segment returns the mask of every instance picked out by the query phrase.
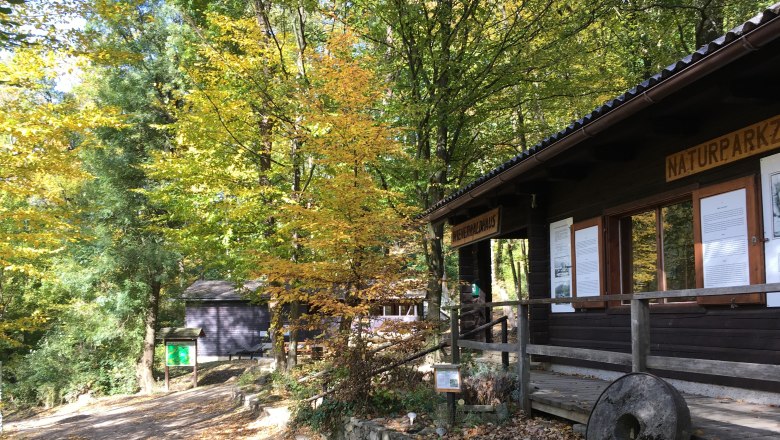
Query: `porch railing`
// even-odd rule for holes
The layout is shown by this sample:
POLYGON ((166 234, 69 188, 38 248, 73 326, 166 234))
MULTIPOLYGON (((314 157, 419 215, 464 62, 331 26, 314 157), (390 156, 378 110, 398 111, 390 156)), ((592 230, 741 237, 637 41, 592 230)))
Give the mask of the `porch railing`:
MULTIPOLYGON (((695 289, 571 298, 550 298, 488 303, 476 303, 451 307, 451 332, 452 362, 458 364, 460 347, 465 348, 502 352, 504 357, 510 352, 517 353, 517 366, 520 383, 520 405, 525 412, 531 411, 530 394, 530 355, 539 355, 599 362, 604 363, 631 366, 633 372, 643 372, 650 368, 672 371, 724 376, 769 381, 780 381, 780 365, 657 356, 650 355, 650 301, 657 299, 682 298, 731 295, 742 295, 769 292, 780 292, 780 283, 731 287, 695 289), (626 353, 561 346, 530 344, 529 306, 540 304, 561 304, 606 301, 630 301, 631 353, 626 353), (517 306, 517 342, 509 344, 504 336, 501 343, 493 343, 465 340, 458 338, 460 310, 517 306)), ((491 324, 506 323, 506 319, 492 321, 491 324)), ((507 335, 506 329, 502 328, 502 335, 507 335)))

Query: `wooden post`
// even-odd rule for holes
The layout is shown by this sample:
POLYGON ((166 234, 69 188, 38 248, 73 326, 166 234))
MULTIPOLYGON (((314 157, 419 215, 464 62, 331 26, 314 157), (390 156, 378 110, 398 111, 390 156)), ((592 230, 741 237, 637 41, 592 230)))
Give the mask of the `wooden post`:
POLYGON ((517 355, 518 361, 518 371, 520 386, 520 402, 521 408, 527 415, 531 415, 530 392, 531 394, 530 377, 530 357, 527 353, 527 349, 530 339, 529 308, 527 304, 518 304, 517 323, 517 329, 518 351, 517 355))
POLYGON ((167 342, 164 338, 163 340, 163 344, 165 348, 164 352, 165 360, 164 358, 165 366, 164 370, 165 374, 165 391, 168 392, 169 390, 169 368, 167 363, 168 355, 168 349, 167 342))
MULTIPOLYGON (((451 320, 450 326, 451 334, 451 364, 458 364, 460 360, 460 351, 458 346, 459 334, 459 310, 453 307, 450 318, 451 320)), ((449 392, 447 395, 447 401, 449 413, 449 418, 450 426, 455 426, 456 402, 455 393, 449 392)))
MULTIPOLYGON (((501 322, 501 342, 505 344, 508 343, 508 319, 505 317, 501 322)), ((509 367, 509 352, 503 351, 501 355, 502 361, 502 366, 504 371, 508 371, 509 367)))
POLYGON ((197 338, 195 341, 194 352, 195 350, 194 360, 193 381, 193 388, 197 387, 198 375, 198 371, 197 350, 197 338))
POLYGON ((632 372, 645 372, 647 369, 647 359, 650 353, 650 308, 648 299, 633 299, 631 302, 631 335, 632 357, 632 372))

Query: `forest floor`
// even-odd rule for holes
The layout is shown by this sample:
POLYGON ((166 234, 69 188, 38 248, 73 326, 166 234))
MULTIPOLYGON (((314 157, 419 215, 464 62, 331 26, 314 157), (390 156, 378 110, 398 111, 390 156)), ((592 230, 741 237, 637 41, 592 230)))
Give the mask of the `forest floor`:
MULTIPOLYGON (((31 413, 12 414, 4 419, 4 431, 0 439, 36 440, 53 439, 63 440, 166 439, 294 440, 321 438, 305 428, 293 433, 286 425, 290 417, 289 406, 294 403, 277 395, 264 399, 262 413, 258 415, 244 409, 242 404, 233 398, 239 377, 248 369, 257 367, 256 361, 234 361, 205 365, 200 370, 199 387, 190 388, 190 374, 182 374, 171 380, 171 392, 162 391, 152 395, 131 395, 84 399, 70 404, 31 413)), ((573 432, 569 423, 541 418, 526 418, 517 414, 504 424, 486 424, 456 429, 443 436, 447 440, 575 440, 583 437, 573 432)), ((388 428, 405 432, 409 421, 404 417, 388 418, 374 420, 388 428)), ((419 433, 417 439, 438 439, 440 435, 419 433)))
POLYGON ((289 416, 286 402, 280 401, 266 409, 265 416, 258 417, 243 409, 240 403, 232 399, 237 379, 246 369, 258 365, 252 361, 235 361, 202 369, 198 388, 185 389, 190 375, 182 376, 172 381, 171 389, 180 391, 163 392, 148 396, 144 395, 116 396, 93 399, 87 399, 36 413, 7 417, 2 438, 35 440, 50 439, 76 440, 153 439, 229 439, 233 440, 254 439, 272 440, 281 439, 289 416))

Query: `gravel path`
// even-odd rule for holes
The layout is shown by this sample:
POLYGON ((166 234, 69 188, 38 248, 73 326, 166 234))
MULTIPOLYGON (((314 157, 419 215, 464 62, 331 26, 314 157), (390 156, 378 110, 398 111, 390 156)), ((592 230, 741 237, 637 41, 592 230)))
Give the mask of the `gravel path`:
MULTIPOLYGON (((121 396, 102 398, 86 403, 75 403, 48 410, 30 418, 5 423, 5 432, 10 438, 36 440, 49 439, 88 440, 141 439, 281 439, 286 423, 285 417, 262 417, 258 419, 232 399, 235 385, 228 383, 203 386, 189 390, 145 396, 121 396)), ((268 408, 266 414, 287 410, 268 408)))

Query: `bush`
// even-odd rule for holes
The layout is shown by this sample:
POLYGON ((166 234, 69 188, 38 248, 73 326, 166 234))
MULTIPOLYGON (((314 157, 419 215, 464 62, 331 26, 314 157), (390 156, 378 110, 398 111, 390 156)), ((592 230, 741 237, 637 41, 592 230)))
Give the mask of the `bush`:
POLYGON ((325 400, 322 404, 314 409, 309 402, 300 402, 293 412, 292 421, 293 427, 300 426, 308 426, 314 430, 332 436, 341 429, 344 418, 355 415, 354 406, 349 402, 334 400, 325 400))
POLYGON ((487 405, 508 402, 512 399, 515 392, 519 387, 518 377, 515 373, 504 371, 498 366, 490 365, 484 364, 476 364, 472 371, 463 380, 463 392, 464 400, 470 404, 482 404, 487 405))
POLYGON ((99 395, 125 393, 133 393, 136 389, 135 366, 136 362, 135 355, 140 347, 140 335, 131 330, 121 331, 122 323, 118 322, 110 315, 102 312, 98 304, 77 303, 71 306, 61 319, 33 351, 24 356, 15 357, 9 365, 7 387, 9 398, 17 406, 43 405, 50 406, 75 400, 78 396, 87 393, 99 395))

